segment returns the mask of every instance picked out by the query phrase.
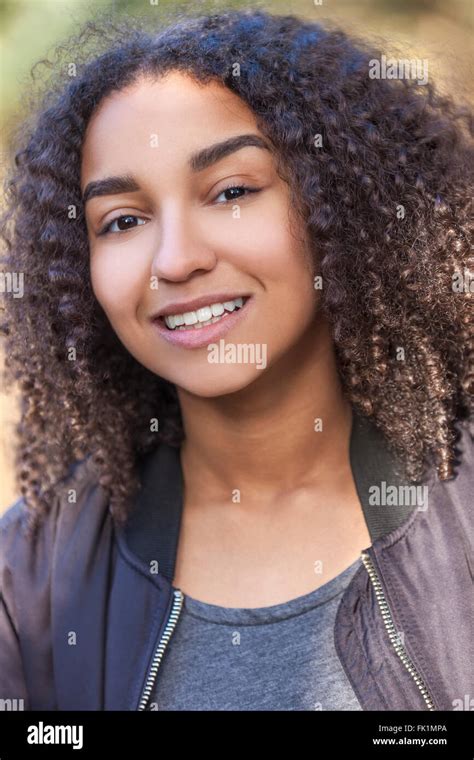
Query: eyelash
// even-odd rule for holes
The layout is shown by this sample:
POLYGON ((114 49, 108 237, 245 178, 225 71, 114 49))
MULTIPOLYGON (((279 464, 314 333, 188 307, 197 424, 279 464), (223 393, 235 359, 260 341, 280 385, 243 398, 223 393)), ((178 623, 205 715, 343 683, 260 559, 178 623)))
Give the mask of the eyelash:
MULTIPOLYGON (((104 236, 108 234, 123 234, 130 230, 124 230, 117 232, 110 232, 110 228, 113 223, 123 218, 131 217, 137 219, 141 219, 143 218, 132 214, 126 214, 122 215, 118 215, 109 222, 99 231, 98 236, 104 236)), ((231 184, 219 192, 218 197, 227 191, 233 189, 241 189, 247 191, 248 194, 256 193, 260 191, 260 189, 251 187, 244 184, 231 184)), ((224 203, 220 203, 216 205, 225 205, 240 200, 240 198, 229 200, 224 203)))

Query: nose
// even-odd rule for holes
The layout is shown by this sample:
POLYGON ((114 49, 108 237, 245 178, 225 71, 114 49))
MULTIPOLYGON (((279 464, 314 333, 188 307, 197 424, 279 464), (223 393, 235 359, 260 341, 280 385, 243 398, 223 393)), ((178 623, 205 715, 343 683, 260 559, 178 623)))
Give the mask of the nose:
POLYGON ((160 239, 153 256, 151 267, 151 275, 159 280, 177 281, 185 281, 195 273, 200 272, 204 273, 213 269, 216 264, 216 254, 209 245, 205 238, 204 230, 193 224, 188 215, 175 211, 162 218, 160 239))

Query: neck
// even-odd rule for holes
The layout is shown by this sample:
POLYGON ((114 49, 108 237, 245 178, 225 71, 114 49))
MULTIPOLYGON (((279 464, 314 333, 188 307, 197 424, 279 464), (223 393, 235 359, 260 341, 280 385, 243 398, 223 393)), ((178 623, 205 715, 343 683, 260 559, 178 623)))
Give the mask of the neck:
POLYGON ((181 459, 185 480, 192 493, 199 493, 199 500, 228 501, 230 493, 235 489, 251 494, 264 494, 266 498, 303 486, 327 482, 346 466, 352 420, 351 406, 343 395, 337 370, 333 345, 327 323, 312 327, 299 343, 281 360, 269 367, 261 377, 243 390, 215 398, 201 398, 178 388, 185 434, 181 450, 181 459), (322 432, 315 430, 318 417, 322 423, 322 432))

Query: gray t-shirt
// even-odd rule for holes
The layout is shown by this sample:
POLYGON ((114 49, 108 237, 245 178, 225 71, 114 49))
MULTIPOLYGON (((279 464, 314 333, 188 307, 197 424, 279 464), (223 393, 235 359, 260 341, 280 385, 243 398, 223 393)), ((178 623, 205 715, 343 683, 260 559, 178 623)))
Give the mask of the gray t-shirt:
POLYGON ((362 562, 360 558, 340 574, 310 593, 276 605, 258 608, 230 608, 202 602, 186 595, 178 622, 164 653, 148 708, 152 710, 285 710, 362 710, 336 653, 333 633, 336 614, 343 592, 362 562))

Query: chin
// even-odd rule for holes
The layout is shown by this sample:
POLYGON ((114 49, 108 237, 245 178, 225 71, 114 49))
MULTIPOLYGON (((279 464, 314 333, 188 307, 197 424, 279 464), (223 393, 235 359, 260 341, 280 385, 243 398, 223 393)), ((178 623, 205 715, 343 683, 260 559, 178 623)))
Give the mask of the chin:
POLYGON ((180 389, 186 392, 202 398, 215 398, 238 392, 245 389, 261 377, 265 370, 256 368, 255 365, 216 365, 204 370, 197 370, 194 377, 190 377, 193 373, 191 369, 184 377, 166 377, 180 389))

